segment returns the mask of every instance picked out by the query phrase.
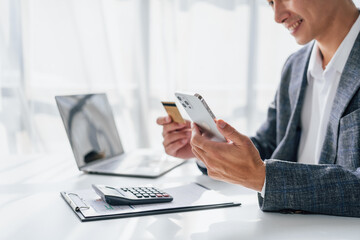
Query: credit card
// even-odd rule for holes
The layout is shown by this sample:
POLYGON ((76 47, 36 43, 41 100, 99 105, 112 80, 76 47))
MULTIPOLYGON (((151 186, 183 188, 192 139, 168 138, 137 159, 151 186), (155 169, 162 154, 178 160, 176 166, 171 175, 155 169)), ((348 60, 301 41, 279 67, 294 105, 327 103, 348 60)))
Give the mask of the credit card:
POLYGON ((163 101, 161 102, 169 116, 171 117, 174 122, 181 123, 185 123, 185 121, 181 115, 175 103, 176 102, 165 102, 163 101))

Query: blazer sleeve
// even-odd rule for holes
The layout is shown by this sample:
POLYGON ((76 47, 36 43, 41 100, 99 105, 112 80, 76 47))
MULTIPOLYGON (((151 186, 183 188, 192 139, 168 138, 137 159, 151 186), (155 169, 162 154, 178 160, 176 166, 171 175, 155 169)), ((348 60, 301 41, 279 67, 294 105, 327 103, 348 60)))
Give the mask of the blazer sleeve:
POLYGON ((261 157, 261 159, 269 159, 276 148, 277 145, 276 140, 276 107, 276 103, 277 93, 274 100, 271 104, 268 109, 267 116, 267 120, 262 125, 256 133, 256 135, 250 138, 259 152, 261 157))
POLYGON ((331 164, 313 165, 289 162, 271 159, 266 161, 266 189, 264 199, 258 194, 260 208, 264 211, 298 211, 344 216, 360 217, 360 167, 354 170, 350 170, 338 165, 331 164))

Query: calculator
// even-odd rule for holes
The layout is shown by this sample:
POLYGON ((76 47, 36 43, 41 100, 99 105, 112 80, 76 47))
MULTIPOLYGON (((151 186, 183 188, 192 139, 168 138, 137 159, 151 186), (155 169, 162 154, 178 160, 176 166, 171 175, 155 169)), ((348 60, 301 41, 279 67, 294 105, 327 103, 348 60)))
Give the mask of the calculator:
POLYGON ((93 184, 92 186, 95 191, 101 198, 104 201, 111 205, 133 205, 137 204, 158 203, 170 202, 174 199, 172 196, 158 188, 152 186, 148 187, 119 187, 119 188, 103 185, 97 185, 93 184))

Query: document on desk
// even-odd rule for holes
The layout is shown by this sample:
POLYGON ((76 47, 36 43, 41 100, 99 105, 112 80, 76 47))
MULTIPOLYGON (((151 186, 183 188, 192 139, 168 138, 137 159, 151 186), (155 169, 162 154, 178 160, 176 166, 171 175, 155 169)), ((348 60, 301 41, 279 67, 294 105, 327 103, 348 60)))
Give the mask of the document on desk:
POLYGON ((173 196, 173 201, 166 203, 145 204, 139 205, 132 205, 112 206, 103 201, 92 189, 82 190, 74 192, 61 192, 61 195, 80 219, 82 221, 88 221, 106 219, 159 214, 168 213, 189 211, 225 207, 240 206, 240 203, 232 201, 227 197, 215 191, 206 188, 196 183, 189 184, 170 188, 163 188, 166 192, 173 196))

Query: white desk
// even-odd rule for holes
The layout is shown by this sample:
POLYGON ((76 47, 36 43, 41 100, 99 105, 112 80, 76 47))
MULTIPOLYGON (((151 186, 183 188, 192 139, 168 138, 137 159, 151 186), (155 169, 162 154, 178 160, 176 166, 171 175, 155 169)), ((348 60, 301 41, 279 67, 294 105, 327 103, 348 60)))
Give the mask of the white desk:
POLYGON ((215 181, 200 174, 194 162, 189 162, 157 179, 130 178, 83 174, 77 170, 74 160, 71 156, 62 159, 52 156, 43 156, 32 159, 23 160, 15 159, 9 165, 8 161, 0 160, 0 239, 84 239, 88 240, 93 239, 360 239, 360 219, 356 218, 339 217, 322 215, 295 215, 275 213, 264 213, 259 209, 255 192, 238 186, 215 181), (160 186, 164 183, 192 182, 196 181, 242 202, 242 206, 227 208, 150 216, 86 222, 82 223, 62 198, 59 192, 65 190, 76 190, 89 188, 91 183, 116 185, 120 184, 139 185, 143 183, 151 183, 160 186))

